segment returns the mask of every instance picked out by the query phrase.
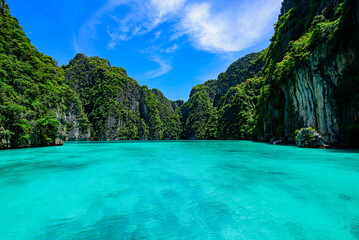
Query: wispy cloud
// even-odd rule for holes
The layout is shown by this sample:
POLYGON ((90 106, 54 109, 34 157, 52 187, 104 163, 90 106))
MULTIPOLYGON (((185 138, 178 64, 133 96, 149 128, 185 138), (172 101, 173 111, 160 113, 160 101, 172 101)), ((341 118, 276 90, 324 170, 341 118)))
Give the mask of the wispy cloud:
POLYGON ((196 49, 209 52, 220 53, 228 53, 241 51, 254 45, 271 31, 277 18, 282 0, 230 0, 224 5, 222 0, 194 0, 190 1, 184 0, 109 0, 85 22, 74 39, 74 48, 75 52, 84 51, 91 45, 91 39, 97 38, 97 29, 102 23, 103 19, 107 18, 105 29, 109 39, 107 45, 108 49, 113 49, 120 46, 121 42, 126 41, 151 33, 154 37, 142 47, 147 51, 151 47, 150 54, 157 56, 151 59, 159 64, 159 68, 145 75, 150 77, 156 77, 169 71, 173 68, 163 61, 165 54, 170 54, 178 50, 183 43, 189 40, 196 49))
POLYGON ((191 5, 186 8, 184 16, 181 21, 182 32, 188 34, 195 45, 198 49, 214 52, 231 52, 243 50, 253 45, 270 31, 272 30, 274 21, 277 17, 280 7, 281 0, 259 0, 255 1, 243 1, 231 6, 221 11, 215 11, 215 6, 210 2, 204 2, 191 5))
POLYGON ((181 10, 185 6, 186 0, 151 0, 151 3, 157 11, 159 21, 163 21, 164 20, 171 15, 175 13, 179 13, 178 10, 181 10))
POLYGON ((174 44, 173 46, 163 49, 159 49, 160 52, 165 53, 172 53, 176 51, 179 47, 177 44, 174 44))
MULTIPOLYGON (((128 40, 134 37, 143 35, 148 33, 152 31, 165 21, 179 17, 177 15, 184 7, 186 0, 149 0, 145 1, 133 0, 132 1, 128 0, 127 4, 129 8, 130 6, 131 12, 125 16, 118 16, 114 14, 110 14, 112 18, 118 25, 113 27, 107 32, 111 38, 109 45, 113 47, 119 42, 124 40, 128 40), (113 36, 118 36, 117 38, 113 36)), ((157 31, 155 35, 155 39, 159 39, 163 35, 161 31, 157 31)))
POLYGON ((158 77, 167 73, 171 70, 174 69, 169 64, 158 56, 153 56, 151 59, 151 61, 156 62, 159 66, 159 68, 154 70, 152 70, 144 74, 143 77, 147 79, 150 79, 158 77))
POLYGON ((111 15, 117 24, 108 30, 109 37, 111 38, 109 46, 113 47, 119 42, 150 32, 166 21, 174 21, 172 28, 176 30, 170 34, 168 34, 158 31, 157 39, 161 36, 167 36, 169 41, 176 39, 179 36, 187 35, 191 40, 195 47, 201 50, 216 52, 226 52, 239 51, 253 45, 258 40, 272 30, 275 21, 279 12, 280 6, 282 0, 258 0, 228 1, 228 7, 223 7, 222 1, 216 0, 210 0, 198 2, 194 1, 178 0, 110 0, 93 16, 87 24, 87 28, 91 30, 93 36, 95 32, 95 26, 100 23, 100 19, 106 12, 111 13, 116 8, 125 4, 132 10, 124 16, 113 14, 111 15))
MULTIPOLYGON (((108 0, 104 5, 93 14, 89 18, 81 27, 77 35, 73 39, 73 45, 75 53, 82 52, 87 52, 88 48, 90 45, 90 39, 93 39, 97 37, 96 32, 97 26, 101 24, 101 21, 103 17, 112 12, 118 7, 122 5, 130 3, 133 0, 108 0)), ((118 39, 112 34, 111 40, 108 45, 110 48, 115 45, 114 43, 110 44, 115 41, 112 39, 118 39)), ((118 35, 119 40, 122 37, 118 35)))

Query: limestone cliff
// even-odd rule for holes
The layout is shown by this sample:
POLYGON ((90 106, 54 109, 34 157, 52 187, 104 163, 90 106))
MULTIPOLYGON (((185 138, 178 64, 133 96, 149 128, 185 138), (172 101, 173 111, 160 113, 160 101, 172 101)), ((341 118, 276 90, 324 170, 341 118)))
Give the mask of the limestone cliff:
POLYGON ((82 107, 79 103, 79 99, 76 93, 65 84, 64 79, 63 71, 52 58, 41 53, 34 47, 26 36, 18 22, 11 14, 8 6, 3 4, 0 16, 0 148, 14 148, 59 145, 63 143, 67 136, 82 136, 86 135, 87 130, 78 127, 80 121, 82 126, 86 126, 87 118, 82 113, 82 107))
MULTIPOLYGON (((253 77, 260 72, 264 64, 263 58, 265 52, 253 53, 245 56, 232 63, 225 72, 221 73, 216 80, 210 80, 202 84, 193 87, 190 94, 189 100, 181 106, 183 130, 182 137, 186 139, 226 139, 228 138, 235 139, 240 137, 236 135, 227 136, 229 134, 224 134, 222 129, 225 124, 219 124, 218 120, 225 119, 224 115, 229 116, 233 110, 233 108, 224 108, 222 107, 228 103, 222 100, 232 88, 244 82, 248 79, 253 77)), ((233 126, 235 117, 232 115, 227 118, 226 122, 233 126)))
POLYGON ((171 103, 158 89, 150 90, 145 86, 141 86, 133 79, 129 77, 123 68, 114 67, 106 60, 96 57, 89 58, 80 53, 67 65, 60 68, 52 58, 41 53, 33 46, 16 19, 11 14, 7 5, 1 5, 0 24, 0 148, 14 148, 59 145, 68 140, 110 140, 149 139, 157 140, 162 139, 179 139, 181 131, 181 126, 179 120, 179 115, 175 110, 181 102, 171 103))
POLYGON ((208 139, 216 138, 223 139, 254 139, 267 141, 275 139, 281 139, 285 141, 295 143, 295 130, 307 127, 316 128, 323 136, 325 141, 333 145, 359 146, 359 67, 358 61, 359 41, 359 5, 358 0, 305 0, 301 1, 283 0, 281 11, 270 46, 260 54, 248 55, 232 64, 227 71, 219 75, 218 80, 211 80, 196 86, 192 89, 189 100, 181 108, 184 133, 182 137, 193 139, 203 138, 208 139))
POLYGON ((270 63, 271 53, 280 47, 286 50, 281 60, 274 64, 272 69, 268 65, 267 85, 277 90, 272 90, 272 95, 264 106, 264 114, 266 118, 263 122, 264 139, 277 138, 283 138, 289 141, 294 141, 294 131, 303 127, 312 127, 318 130, 323 136, 326 142, 335 145, 358 146, 359 123, 358 121, 359 107, 358 95, 359 91, 358 84, 358 39, 359 33, 358 24, 358 1, 312 1, 310 5, 288 0, 283 2, 282 14, 279 21, 283 22, 281 26, 277 25, 274 39, 280 39, 289 36, 293 39, 284 46, 274 40, 268 49, 272 50, 267 57, 267 63, 270 63), (291 30, 285 27, 289 22, 298 21, 294 11, 307 12, 304 18, 308 26, 304 26, 301 36, 297 38, 290 34, 291 30), (281 95, 286 101, 280 100, 281 95))
POLYGON ((60 68, 52 58, 41 53, 32 45, 6 4, 0 7, 0 148, 8 148, 55 145, 61 144, 66 140, 130 140, 137 139, 148 140, 171 139, 240 139, 266 140, 281 139, 288 142, 294 142, 296 129, 312 127, 319 132, 328 144, 343 146, 359 146, 359 0, 284 0, 279 18, 269 47, 262 52, 250 54, 239 59, 214 80, 210 80, 193 88, 188 101, 170 101, 158 90, 139 85, 135 80, 129 77, 124 69, 119 67, 112 67, 109 61, 96 57, 87 57, 80 53, 66 65, 60 68))
POLYGON ((83 54, 79 54, 64 67, 66 83, 79 94, 85 114, 88 118, 90 123, 90 140, 115 140, 144 139, 142 140, 178 139, 180 135, 180 129, 179 116, 175 111, 170 101, 157 89, 150 90, 145 86, 141 86, 133 79, 129 77, 123 68, 113 67, 107 60, 96 57, 87 57, 83 54))

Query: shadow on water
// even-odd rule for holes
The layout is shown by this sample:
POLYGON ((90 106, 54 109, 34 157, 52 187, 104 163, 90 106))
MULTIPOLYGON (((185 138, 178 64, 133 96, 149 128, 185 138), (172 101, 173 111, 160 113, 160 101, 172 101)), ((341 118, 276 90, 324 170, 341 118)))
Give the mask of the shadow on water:
POLYGON ((224 150, 225 152, 238 153, 242 153, 245 151, 241 150, 224 150))
POLYGON ((28 174, 29 172, 55 169, 69 171, 75 171, 86 168, 87 167, 92 164, 92 162, 80 163, 67 163, 55 161, 47 161, 35 162, 31 161, 27 162, 23 161, 21 162, 17 162, 5 165, 4 166, 0 166, 0 176, 3 177, 11 176, 14 177, 15 175, 22 174, 28 174))
POLYGON ((351 232, 353 236, 357 239, 359 239, 359 224, 355 225, 352 225, 351 228, 351 232))
MULTIPOLYGON (((351 149, 343 149, 337 148, 339 149, 327 149, 327 151, 337 153, 355 153, 359 154, 359 150, 358 147, 356 150, 355 148, 351 149)), ((358 161, 359 159, 359 155, 358 156, 358 161)))
POLYGON ((120 215, 114 214, 111 216, 104 217, 93 224, 89 225, 85 225, 81 220, 77 221, 59 220, 46 227, 43 232, 44 232, 42 239, 63 239, 61 238, 65 232, 67 236, 71 236, 71 239, 125 239, 123 237, 128 236, 132 231, 130 224, 130 219, 124 215, 120 215))
POLYGON ((344 194, 339 194, 338 197, 340 199, 348 201, 352 201, 356 199, 352 196, 351 196, 344 194))

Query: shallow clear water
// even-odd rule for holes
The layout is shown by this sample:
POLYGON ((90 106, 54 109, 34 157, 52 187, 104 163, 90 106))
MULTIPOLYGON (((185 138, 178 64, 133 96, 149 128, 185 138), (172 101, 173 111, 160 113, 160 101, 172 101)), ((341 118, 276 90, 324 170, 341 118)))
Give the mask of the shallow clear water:
POLYGON ((0 239, 225 239, 326 239, 359 239, 359 150, 334 150, 302 149, 291 146, 276 146, 245 141, 177 141, 173 142, 67 142, 64 146, 0 151, 0 239))

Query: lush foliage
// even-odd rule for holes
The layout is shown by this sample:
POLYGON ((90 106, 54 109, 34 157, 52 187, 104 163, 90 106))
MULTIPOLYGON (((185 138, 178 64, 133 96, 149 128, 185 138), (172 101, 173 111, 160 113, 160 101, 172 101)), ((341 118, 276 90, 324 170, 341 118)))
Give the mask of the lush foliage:
MULTIPOLYGON (((329 91, 325 92, 334 102, 334 110, 338 116, 341 134, 349 141, 358 142, 357 137, 359 133, 359 67, 358 63, 359 39, 359 4, 357 0, 307 0, 303 1, 285 0, 269 47, 264 51, 247 55, 235 62, 215 80, 210 80, 193 88, 186 103, 179 101, 170 101, 158 90, 141 86, 133 79, 129 77, 123 68, 112 67, 107 60, 96 57, 89 57, 79 54, 65 66, 59 68, 53 59, 37 51, 27 38, 17 20, 13 18, 4 2, 0 2, 0 147, 16 147, 50 145, 61 139, 74 139, 89 138, 93 140, 140 139, 252 139, 268 140, 274 138, 295 141, 294 130, 306 126, 305 121, 289 98, 299 97, 287 89, 301 85, 312 84, 312 92, 317 91, 313 75, 324 80, 321 87, 325 86, 329 91), (307 71, 309 77, 298 85, 298 71, 307 71), (325 79, 334 79, 331 83, 325 79)), ((303 97, 308 93, 302 93, 297 100, 306 101, 303 97)), ((312 101, 325 101, 319 98, 312 101)))
POLYGON ((181 108, 183 112, 183 120, 184 126, 183 137, 190 139, 217 139, 218 118, 218 114, 217 110, 213 105, 213 101, 210 97, 204 85, 195 87, 196 91, 191 97, 181 108), (201 91, 200 88, 204 88, 201 91))
MULTIPOLYGON (((207 127, 209 117, 213 107, 217 112, 217 117, 213 124, 218 126, 216 137, 222 139, 266 139, 277 138, 294 140, 294 128, 303 126, 303 120, 294 122, 295 118, 299 119, 298 112, 294 112, 293 107, 287 99, 292 93, 286 92, 287 86, 296 84, 294 73, 314 64, 322 74, 324 79, 335 73, 326 71, 325 64, 330 65, 330 61, 338 57, 338 52, 348 53, 352 58, 351 62, 342 73, 340 69, 335 70, 339 83, 337 87, 331 87, 337 93, 331 97, 340 103, 338 108, 343 109, 343 119, 342 128, 342 132, 353 136, 358 133, 359 127, 358 62, 358 22, 358 4, 355 0, 335 1, 317 0, 299 1, 285 0, 269 47, 261 53, 245 56, 231 65, 226 72, 220 74, 217 80, 211 80, 192 89, 189 101, 181 107, 184 121, 184 137, 195 138, 194 132, 203 132, 207 127), (313 54, 317 54, 320 62, 313 63, 313 54), (205 113, 203 109, 209 109, 205 113)), ((214 138, 205 134, 200 134, 201 138, 214 138)))
POLYGON ((127 76, 126 72, 123 68, 115 67, 111 67, 110 63, 104 59, 96 57, 87 57, 82 54, 78 54, 69 64, 63 67, 65 73, 66 83, 79 94, 85 111, 91 124, 91 139, 96 140, 106 140, 149 139, 178 139, 180 136, 180 129, 179 116, 174 110, 170 101, 157 89, 151 90, 145 86, 141 87, 135 80, 127 76))
POLYGON ((259 89, 255 89, 255 96, 249 86, 256 85, 259 79, 247 80, 259 73, 264 64, 263 59, 263 52, 246 55, 233 63, 227 70, 219 75, 217 80, 210 80, 202 84, 196 86, 192 89, 189 100, 181 107, 183 127, 183 138, 196 139, 209 139, 228 138, 232 139, 239 138, 249 138, 250 132, 253 128, 251 119, 243 119, 241 117, 253 116, 253 109, 256 102, 256 98, 259 89), (237 129, 241 126, 246 124, 246 129, 237 129), (240 122, 243 120, 247 123, 240 122), (247 100, 251 102, 247 104, 247 100), (248 131, 248 134, 243 132, 248 131))
POLYGON ((76 94, 64 83, 63 70, 56 66, 56 62, 52 58, 41 53, 32 45, 26 36, 18 22, 10 13, 6 4, 0 16, 0 141, 0 147, 19 147, 55 144, 56 139, 60 140, 64 137, 61 133, 65 127, 61 120, 65 114, 67 107, 70 103, 77 103, 76 94))
POLYGON ((219 112, 219 135, 221 138, 232 139, 253 139, 255 135, 256 123, 256 114, 255 110, 258 102, 258 98, 263 80, 262 77, 254 77, 256 78, 251 78, 242 83, 241 84, 231 88, 228 92, 221 100, 219 106, 221 106, 219 112))
POLYGON ((89 58, 79 53, 68 65, 61 67, 50 57, 41 53, 33 46, 16 19, 12 17, 7 5, 1 4, 0 33, 0 148, 9 147, 22 147, 52 145, 58 144, 67 139, 101 139, 105 140, 122 139, 179 139, 181 132, 181 127, 179 115, 173 108, 178 108, 177 102, 172 103, 158 90, 149 90, 146 86, 142 87, 134 80, 128 76, 124 68, 111 67, 108 61, 97 57, 89 58))
POLYGON ((296 136, 296 142, 298 146, 303 147, 319 147, 323 145, 324 141, 322 136, 313 128, 309 127, 310 128, 303 128, 299 130, 296 130, 295 134, 296 136))
MULTIPOLYGON (((280 100, 285 98, 284 87, 294 80, 293 73, 301 67, 311 65, 313 53, 317 50, 321 55, 320 58, 319 69, 325 78, 324 74, 333 74, 326 72, 324 65, 329 63, 335 57, 338 52, 351 51, 354 56, 357 56, 357 37, 358 29, 354 27, 352 17, 350 11, 355 11, 355 4, 353 0, 341 1, 327 1, 311 0, 308 5, 301 2, 289 1, 292 5, 290 10, 282 14, 276 26, 275 32, 265 57, 266 64, 263 70, 264 84, 263 91, 260 97, 260 105, 259 114, 263 117, 257 118, 261 120, 256 126, 265 126, 262 135, 269 137, 286 138, 291 131, 286 124, 286 122, 293 120, 294 113, 290 105, 285 106, 285 101, 280 100)), ((346 92, 353 92, 351 88, 357 86, 355 77, 351 77, 350 84, 339 83, 341 93, 346 92)), ((336 99, 341 102, 344 109, 350 105, 351 100, 343 100, 342 96, 336 99)), ((342 74, 338 69, 338 80, 342 74)), ((332 95, 333 99, 337 96, 332 95)), ((354 70, 348 70, 349 73, 354 70)), ((357 75, 357 72, 351 75, 357 75)), ((350 98, 355 99, 352 95, 350 98)))

